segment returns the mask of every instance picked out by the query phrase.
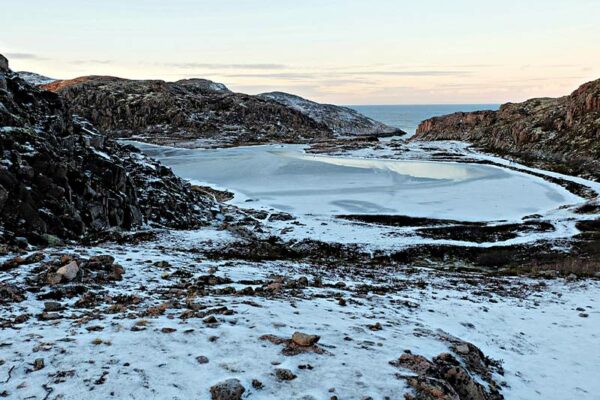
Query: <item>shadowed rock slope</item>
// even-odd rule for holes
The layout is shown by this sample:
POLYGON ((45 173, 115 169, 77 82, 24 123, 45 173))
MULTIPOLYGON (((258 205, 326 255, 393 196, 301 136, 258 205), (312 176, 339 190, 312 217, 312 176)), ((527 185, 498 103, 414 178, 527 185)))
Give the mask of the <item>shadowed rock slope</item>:
POLYGON ((582 85, 570 95, 558 98, 539 98, 528 100, 522 103, 509 103, 502 105, 498 111, 461 112, 425 120, 419 126, 413 140, 459 140, 473 143, 490 151, 515 157, 519 160, 558 171, 596 179, 600 179, 600 79, 582 85))
POLYGON ((10 243, 23 237, 35 244, 47 244, 62 239, 78 239, 89 233, 105 231, 110 228, 130 229, 148 223, 178 228, 185 228, 205 224, 212 219, 211 209, 217 206, 193 190, 191 186, 173 175, 169 169, 144 156, 131 147, 120 145, 98 133, 90 123, 72 115, 59 96, 54 93, 33 87, 8 68, 8 61, 0 54, 0 242, 10 243))

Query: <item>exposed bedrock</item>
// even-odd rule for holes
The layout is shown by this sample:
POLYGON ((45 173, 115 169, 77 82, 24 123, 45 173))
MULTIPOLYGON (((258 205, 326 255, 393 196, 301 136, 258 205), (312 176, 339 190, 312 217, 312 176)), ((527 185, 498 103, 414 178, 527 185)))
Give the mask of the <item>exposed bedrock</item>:
POLYGON ((600 79, 582 85, 570 95, 558 98, 539 98, 528 100, 522 103, 509 103, 502 105, 498 111, 461 112, 429 119, 420 124, 413 140, 458 140, 470 142, 496 153, 515 157, 519 160, 560 171, 600 180, 600 79))

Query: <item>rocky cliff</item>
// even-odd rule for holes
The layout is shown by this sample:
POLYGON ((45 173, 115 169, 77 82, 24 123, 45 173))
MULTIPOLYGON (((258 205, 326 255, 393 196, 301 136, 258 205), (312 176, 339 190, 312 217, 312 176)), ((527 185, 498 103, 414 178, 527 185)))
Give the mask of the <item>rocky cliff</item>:
POLYGON ((470 142, 493 152, 510 155, 520 160, 547 167, 560 171, 600 179, 600 79, 583 85, 569 95, 559 98, 539 98, 528 100, 522 103, 509 103, 502 105, 498 111, 483 111, 467 113, 457 113, 425 120, 419 126, 413 140, 458 140, 470 142))
POLYGON ((192 79, 169 82, 157 80, 131 80, 102 76, 89 76, 66 81, 57 81, 42 87, 58 93, 67 101, 75 113, 89 120, 101 130, 115 137, 128 137, 135 136, 143 140, 160 144, 187 143, 194 145, 207 143, 228 144, 232 145, 275 141, 288 142, 299 142, 332 137, 333 133, 324 125, 299 112, 277 102, 254 96, 230 92, 224 85, 201 79, 192 79))
POLYGON ((363 115, 357 111, 350 108, 328 104, 320 104, 292 94, 281 92, 271 92, 258 95, 263 98, 273 100, 296 110, 308 116, 314 120, 325 125, 337 136, 383 136, 404 135, 406 132, 374 120, 363 115))
POLYGON ((72 115, 59 96, 54 93, 33 87, 9 69, 7 59, 0 55, 0 242, 11 242, 22 236, 32 243, 44 244, 61 239, 77 239, 87 234, 113 228, 129 229, 148 223, 184 228, 206 223, 212 218, 211 209, 216 205, 192 190, 191 186, 174 176, 171 171, 129 147, 122 146, 98 133, 90 123, 72 115))

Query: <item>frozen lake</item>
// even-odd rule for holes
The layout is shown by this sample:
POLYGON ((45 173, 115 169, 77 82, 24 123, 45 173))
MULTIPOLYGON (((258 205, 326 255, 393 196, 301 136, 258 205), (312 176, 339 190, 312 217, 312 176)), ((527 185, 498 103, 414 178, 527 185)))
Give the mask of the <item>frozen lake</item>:
POLYGON ((515 220, 527 215, 545 212, 563 205, 578 202, 582 200, 559 186, 530 175, 494 166, 462 163, 351 158, 304 154, 302 145, 272 145, 217 149, 178 149, 139 143, 133 143, 147 154, 170 166, 176 174, 191 181, 233 191, 236 195, 232 203, 252 208, 267 207, 299 215, 374 214, 395 214, 422 217, 480 221, 515 220))

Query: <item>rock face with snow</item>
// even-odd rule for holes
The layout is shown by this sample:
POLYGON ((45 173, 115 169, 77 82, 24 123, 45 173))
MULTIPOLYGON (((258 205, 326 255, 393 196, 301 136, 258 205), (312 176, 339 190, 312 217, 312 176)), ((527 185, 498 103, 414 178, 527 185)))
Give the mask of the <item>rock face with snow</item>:
POLYGON ((492 151, 517 157, 523 161, 540 162, 555 169, 584 176, 600 178, 600 79, 582 85, 570 95, 558 98, 539 98, 528 100, 522 103, 509 103, 502 105, 498 111, 481 111, 466 113, 458 113, 429 119, 422 122, 417 129, 415 140, 459 140, 471 142, 492 151))
POLYGON ((83 116, 104 132, 115 137, 140 137, 146 141, 162 144, 202 140, 210 140, 223 144, 257 143, 274 141, 297 142, 333 137, 332 132, 323 124, 317 122, 300 112, 276 102, 253 96, 231 92, 224 85, 201 79, 190 79, 171 82, 156 80, 131 80, 102 76, 88 76, 65 81, 57 81, 44 87, 61 95, 68 103, 76 114, 83 116))
POLYGON ((51 78, 33 72, 25 71, 17 71, 18 76, 30 84, 35 86, 47 84, 54 82, 56 79, 51 78))
POLYGON ((363 115, 357 111, 350 108, 328 104, 320 104, 292 94, 281 92, 271 92, 258 95, 263 98, 273 100, 296 110, 308 116, 314 120, 325 125, 337 136, 381 136, 404 135, 406 132, 374 120, 363 115))
POLYGON ((155 223, 167 226, 184 228, 206 223, 212 216, 210 209, 215 204, 191 189, 191 186, 174 176, 170 170, 142 155, 133 148, 122 146, 100 134, 85 120, 74 118, 59 96, 54 93, 33 87, 9 69, 5 57, 0 58, 0 240, 9 242, 16 237, 25 237, 32 243, 48 243, 59 239, 77 239, 86 234, 113 228, 129 229, 147 223, 155 223))

